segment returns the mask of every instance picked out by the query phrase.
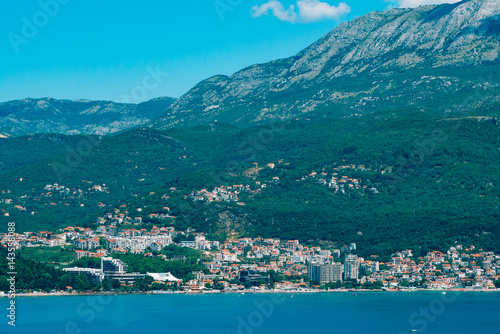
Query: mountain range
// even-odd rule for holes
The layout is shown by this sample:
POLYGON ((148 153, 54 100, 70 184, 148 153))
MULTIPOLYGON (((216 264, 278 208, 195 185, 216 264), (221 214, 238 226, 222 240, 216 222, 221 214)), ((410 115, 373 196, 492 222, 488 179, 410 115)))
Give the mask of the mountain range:
POLYGON ((386 254, 409 247, 418 254, 463 242, 500 252, 500 164, 500 100, 500 2, 489 0, 468 0, 459 3, 375 12, 340 25, 314 44, 290 58, 254 65, 229 76, 218 75, 201 82, 179 99, 161 98, 140 104, 44 99, 27 99, 0 104, 0 131, 5 138, 0 141, 0 224, 15 220, 20 230, 51 229, 69 225, 92 226, 100 216, 122 207, 132 217, 142 216, 145 224, 166 225, 212 233, 211 237, 242 236, 266 236, 337 245, 355 241, 368 254, 386 254), (206 201, 201 194, 236 185, 250 185, 235 201, 206 201), (158 220, 155 215, 168 213, 172 219, 158 220))
POLYGON ((0 103, 0 136, 4 137, 19 136, 40 133, 54 133, 71 135, 86 134, 108 135, 146 124, 161 114, 176 99, 163 97, 137 104, 117 103, 109 101, 98 101, 80 100, 76 101, 66 100, 58 100, 50 98, 34 99, 29 98, 0 103))
POLYGON ((374 12, 338 26, 306 49, 291 57, 251 66, 229 76, 217 75, 201 82, 177 100, 170 98, 161 98, 135 105, 110 102, 74 101, 47 99, 25 99, 0 104, 0 135, 13 136, 34 133, 87 134, 111 134, 149 123, 154 128, 161 129, 209 124, 216 121, 245 127, 289 119, 314 120, 333 117, 357 117, 380 110, 391 111, 407 108, 449 112, 453 109, 495 108, 499 102, 500 87, 496 78, 499 73, 500 37, 500 2, 493 0, 468 0, 453 4, 423 6, 412 9, 393 9, 383 12, 374 12), (475 95, 474 101, 463 97, 475 95), (479 89, 484 91, 479 95, 475 92, 479 89))
POLYGON ((164 128, 205 124, 216 120, 241 126, 247 126, 287 119, 319 119, 327 117, 348 117, 352 115, 362 115, 380 110, 397 110, 403 107, 431 109, 443 112, 463 103, 464 94, 474 94, 474 89, 480 87, 490 89, 475 102, 482 105, 496 105, 498 101, 499 86, 495 76, 499 73, 498 63, 500 44, 500 2, 493 0, 471 0, 458 3, 435 6, 423 6, 413 9, 394 9, 383 12, 374 12, 349 22, 343 23, 309 47, 294 56, 248 67, 230 76, 215 76, 200 83, 170 106, 165 113, 155 124, 160 129, 164 128))

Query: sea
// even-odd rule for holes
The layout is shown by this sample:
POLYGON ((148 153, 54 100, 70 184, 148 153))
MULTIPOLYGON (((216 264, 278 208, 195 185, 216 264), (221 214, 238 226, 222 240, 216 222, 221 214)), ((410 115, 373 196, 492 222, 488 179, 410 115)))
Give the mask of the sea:
POLYGON ((9 298, 0 298, 1 312, 5 313, 1 318, 0 333, 52 333, 56 334, 113 333, 200 333, 204 334, 311 333, 381 333, 385 334, 428 333, 465 333, 500 334, 500 292, 430 292, 347 292, 280 294, 244 293, 187 295, 183 294, 62 296, 15 297, 15 327, 9 324, 9 298))

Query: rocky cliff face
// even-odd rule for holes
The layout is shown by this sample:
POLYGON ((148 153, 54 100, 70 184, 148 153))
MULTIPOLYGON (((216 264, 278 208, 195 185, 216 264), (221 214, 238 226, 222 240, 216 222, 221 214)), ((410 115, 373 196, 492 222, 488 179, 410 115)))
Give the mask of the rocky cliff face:
POLYGON ((25 99, 0 103, 0 136, 4 137, 17 136, 36 133, 83 134, 111 134, 145 124, 156 117, 176 100, 172 98, 160 98, 139 104, 124 104, 105 101, 90 101, 82 100, 78 101, 46 99, 25 99))
POLYGON ((217 120, 245 126, 282 119, 358 116, 379 110, 395 110, 404 106, 412 108, 433 108, 448 112, 451 105, 461 105, 465 95, 474 95, 473 91, 479 87, 487 91, 481 97, 480 105, 497 104, 498 86, 491 74, 498 70, 500 47, 500 0, 470 0, 454 4, 435 6, 423 6, 413 9, 394 9, 384 12, 374 12, 341 25, 303 51, 292 57, 249 67, 230 76, 215 76, 200 83, 169 107, 164 114, 154 125, 159 128, 179 127, 208 123, 217 120))

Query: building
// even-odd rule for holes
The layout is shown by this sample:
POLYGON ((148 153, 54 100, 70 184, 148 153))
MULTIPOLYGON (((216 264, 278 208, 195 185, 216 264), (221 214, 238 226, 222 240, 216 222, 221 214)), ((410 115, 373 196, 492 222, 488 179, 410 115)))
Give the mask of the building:
POLYGON ((268 284, 270 280, 269 276, 263 276, 254 270, 242 270, 240 273, 240 281, 244 282, 248 282, 254 284, 256 284, 260 282, 258 281, 262 281, 268 284))
POLYGON ((145 276, 144 274, 134 273, 127 273, 128 267, 124 262, 118 259, 114 259, 110 257, 101 257, 101 269, 104 274, 106 279, 116 279, 122 283, 126 283, 130 284, 134 282, 138 278, 144 278, 145 276))
POLYGON ((89 256, 89 252, 88 251, 80 250, 75 250, 75 260, 78 260, 84 257, 88 257, 89 256))
POLYGON ((167 282, 165 281, 172 282, 182 282, 182 280, 178 279, 171 274, 170 272, 168 273, 149 273, 149 272, 145 275, 150 276, 156 281, 158 281, 167 282))
POLYGON ((174 255, 172 259, 174 261, 186 261, 187 257, 184 255, 174 255))
POLYGON ((324 264, 320 263, 309 262, 308 264, 307 271, 309 279, 314 282, 318 282, 321 285, 326 284, 332 282, 342 281, 343 267, 341 263, 324 264))
POLYGON ((231 251, 224 249, 221 251, 222 255, 222 261, 235 262, 239 262, 237 258, 237 254, 229 252, 231 251))
POLYGON ((161 243, 157 242, 153 242, 150 247, 152 251, 158 251, 158 252, 162 250, 163 249, 163 245, 161 243))
POLYGON ((75 267, 73 268, 64 268, 63 271, 68 273, 71 275, 75 276, 82 275, 86 275, 88 278, 90 282, 98 283, 102 283, 105 277, 104 273, 100 269, 86 268, 81 268, 75 267))
POLYGON ((344 266, 344 278, 347 280, 358 280, 359 268, 359 260, 357 255, 352 255, 350 254, 346 256, 344 266))
POLYGON ((127 272, 128 268, 128 266, 122 261, 118 259, 114 259, 110 257, 102 257, 101 260, 101 265, 102 271, 106 274, 123 274, 127 272))
POLYGON ((217 274, 211 274, 209 275, 205 274, 201 271, 193 271, 192 273, 195 277, 196 280, 214 280, 218 278, 222 278, 223 275, 217 274))
POLYGON ((379 261, 373 261, 371 264, 371 269, 370 269, 372 273, 378 272, 379 270, 379 261))
POLYGON ((197 246, 197 245, 196 241, 181 241, 179 245, 181 247, 196 248, 197 246))

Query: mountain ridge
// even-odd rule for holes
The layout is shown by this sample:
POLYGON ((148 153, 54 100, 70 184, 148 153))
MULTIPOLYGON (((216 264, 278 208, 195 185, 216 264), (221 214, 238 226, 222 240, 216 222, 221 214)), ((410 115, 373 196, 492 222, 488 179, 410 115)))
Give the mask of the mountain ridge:
MULTIPOLYGON (((451 95, 456 98, 458 90, 462 96, 464 89, 471 90, 482 81, 475 77, 465 83, 461 71, 464 67, 470 70, 479 64, 497 66, 500 52, 500 4, 490 0, 470 0, 454 4, 423 6, 413 9, 394 9, 383 12, 373 12, 359 18, 341 24, 307 48, 293 56, 247 67, 229 76, 217 75, 202 81, 171 105, 153 126, 162 129, 211 123, 216 120, 243 126, 248 126, 287 119, 317 117, 343 117, 357 112, 362 115, 368 111, 356 106, 365 99, 378 99, 374 109, 381 110, 388 107, 387 99, 399 105, 399 100, 406 101, 407 97, 400 97, 398 91, 409 89, 424 76, 442 77, 439 72, 450 69, 456 72, 435 84, 443 90, 437 98, 451 95), (398 82, 398 76, 406 73, 407 77, 398 82)), ((436 90, 432 85, 427 85, 421 94, 411 101, 417 103, 419 99, 430 100, 425 90, 436 90)))
POLYGON ((0 103, 0 133, 4 137, 19 136, 37 133, 54 133, 70 135, 87 134, 105 135, 115 133, 146 124, 157 116, 176 99, 168 97, 163 97, 136 104, 120 103, 109 101, 74 100, 47 98, 27 98, 0 103))
POLYGON ((179 99, 161 98, 138 104, 125 104, 108 101, 37 99, 25 99, 0 103, 0 137, 18 136, 36 133, 83 134, 108 135, 139 126, 148 126, 162 130, 175 127, 188 127, 207 124, 217 121, 244 127, 292 119, 311 119, 357 117, 381 110, 396 112, 404 105, 419 109, 432 109, 436 112, 449 112, 450 106, 464 106, 464 96, 475 96, 477 87, 487 88, 488 92, 474 102, 489 107, 499 105, 500 85, 492 80, 492 75, 500 72, 500 3, 493 0, 468 0, 453 4, 421 6, 413 9, 397 8, 381 12, 374 12, 341 24, 305 49, 293 56, 247 67, 230 75, 216 75, 201 81, 179 99), (59 110, 57 104, 73 105, 80 112, 59 110), (438 102, 446 99, 450 102, 442 105, 438 102))

